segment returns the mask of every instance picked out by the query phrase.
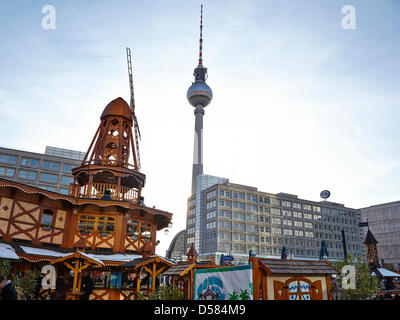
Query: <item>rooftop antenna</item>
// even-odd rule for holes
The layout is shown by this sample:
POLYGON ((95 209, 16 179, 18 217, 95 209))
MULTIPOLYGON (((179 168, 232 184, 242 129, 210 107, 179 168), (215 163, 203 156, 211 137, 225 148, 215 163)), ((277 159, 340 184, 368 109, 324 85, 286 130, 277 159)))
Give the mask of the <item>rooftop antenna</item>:
POLYGON ((202 65, 202 46, 203 40, 202 35, 203 23, 202 25, 203 11, 203 6, 201 3, 201 10, 200 27, 200 31, 199 48, 199 65, 202 65))
POLYGON ((132 115, 134 122, 135 144, 138 170, 140 170, 141 165, 140 162, 139 143, 139 139, 141 139, 141 136, 139 128, 137 119, 135 113, 135 102, 134 95, 133 80, 132 71, 131 54, 131 50, 127 46, 126 50, 127 54, 128 72, 130 87, 130 91, 131 95, 130 100, 130 107, 132 114, 132 115))

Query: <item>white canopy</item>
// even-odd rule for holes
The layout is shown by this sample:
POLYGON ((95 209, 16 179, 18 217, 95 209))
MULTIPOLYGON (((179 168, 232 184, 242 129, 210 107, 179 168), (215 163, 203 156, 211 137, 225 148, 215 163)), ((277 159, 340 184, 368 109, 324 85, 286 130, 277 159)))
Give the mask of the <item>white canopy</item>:
POLYGON ((11 245, 4 243, 0 243, 0 258, 9 259, 20 260, 18 256, 15 252, 15 251, 11 246, 11 245))
MULTIPOLYGON (((142 258, 141 255, 117 253, 113 254, 102 254, 84 253, 80 251, 78 252, 89 257, 92 259, 97 261, 103 264, 102 260, 105 261, 128 262, 138 258, 142 258)), ((67 253, 63 253, 56 251, 48 249, 28 247, 29 246, 21 246, 25 253, 27 254, 45 256, 57 258, 66 256, 71 254, 72 252, 67 253)), ((18 255, 17 258, 18 260, 18 255)))
POLYGON ((45 249, 39 248, 30 247, 26 246, 20 246, 24 251, 27 254, 44 256, 55 257, 61 257, 71 254, 69 253, 63 253, 52 250, 45 249))
POLYGON ((381 273, 383 277, 400 277, 400 274, 396 273, 384 268, 378 268, 377 270, 381 273))

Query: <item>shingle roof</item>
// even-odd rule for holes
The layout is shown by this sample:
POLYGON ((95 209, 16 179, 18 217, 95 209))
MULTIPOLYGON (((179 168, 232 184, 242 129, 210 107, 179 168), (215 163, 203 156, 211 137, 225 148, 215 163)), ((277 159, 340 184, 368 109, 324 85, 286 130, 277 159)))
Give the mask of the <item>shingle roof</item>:
POLYGON ((375 239, 375 238, 370 230, 368 229, 364 242, 364 244, 375 244, 379 242, 375 239))
POLYGON ((263 264, 272 274, 339 274, 339 272, 328 263, 324 261, 314 261, 294 260, 272 259, 259 259, 259 262, 263 264))
POLYGON ((183 263, 179 263, 176 265, 172 267, 162 274, 165 275, 179 275, 186 269, 191 265, 191 263, 185 262, 183 263))

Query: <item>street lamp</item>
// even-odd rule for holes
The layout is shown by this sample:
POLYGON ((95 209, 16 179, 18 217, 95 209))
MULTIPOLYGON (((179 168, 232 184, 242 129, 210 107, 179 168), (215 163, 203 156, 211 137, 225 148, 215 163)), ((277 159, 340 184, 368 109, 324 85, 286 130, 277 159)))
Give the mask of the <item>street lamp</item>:
POLYGON ((167 227, 168 228, 164 229, 165 236, 166 235, 168 235, 169 231, 169 229, 173 228, 172 227, 172 223, 170 222, 167 227))

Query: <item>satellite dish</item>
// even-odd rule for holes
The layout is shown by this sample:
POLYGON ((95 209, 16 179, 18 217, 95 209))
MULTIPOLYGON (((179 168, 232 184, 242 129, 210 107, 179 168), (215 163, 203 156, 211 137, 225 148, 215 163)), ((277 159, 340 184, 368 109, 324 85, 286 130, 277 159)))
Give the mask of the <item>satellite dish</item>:
POLYGON ((320 196, 322 198, 326 200, 326 199, 330 197, 330 191, 326 190, 322 190, 324 191, 321 191, 320 196))

